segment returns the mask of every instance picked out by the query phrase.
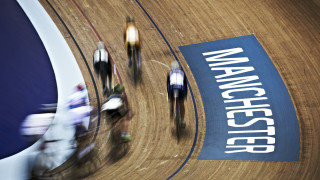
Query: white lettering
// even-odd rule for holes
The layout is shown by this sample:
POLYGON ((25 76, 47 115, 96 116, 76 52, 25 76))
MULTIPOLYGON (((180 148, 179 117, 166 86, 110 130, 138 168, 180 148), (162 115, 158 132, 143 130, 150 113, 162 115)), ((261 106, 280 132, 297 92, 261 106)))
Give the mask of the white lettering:
POLYGON ((233 64, 247 62, 250 60, 246 57, 230 58, 220 58, 226 56, 238 53, 243 52, 243 49, 241 48, 232 48, 234 49, 230 49, 215 51, 203 53, 203 56, 214 55, 215 55, 215 56, 210 57, 206 58, 206 61, 209 62, 215 61, 218 62, 220 61, 220 63, 213 63, 208 65, 211 66, 219 66, 229 64, 233 64), (218 54, 220 55, 216 55, 214 54, 218 54), (224 61, 226 62, 223 62, 224 61))
POLYGON ((253 105, 252 106, 251 101, 263 100, 267 100, 269 98, 264 97, 260 97, 258 98, 251 98, 241 99, 227 100, 223 101, 226 103, 239 102, 243 102, 244 106, 227 107, 225 108, 228 109, 242 109, 253 108, 264 107, 268 107, 271 105, 267 104, 253 105))
POLYGON ((275 144, 275 138, 271 137, 265 136, 263 137, 238 137, 230 138, 227 140, 227 144, 232 145, 234 145, 236 140, 247 140, 247 143, 250 144, 254 144, 256 139, 265 139, 267 140, 267 144, 275 144))
MULTIPOLYGON (((220 67, 218 68, 211 68, 212 71, 225 71, 225 74, 223 74, 215 76, 215 78, 219 79, 220 78, 224 78, 230 76, 239 74, 252 71, 255 69, 252 67, 220 67)), ((209 67, 211 65, 210 63, 209 67)))
POLYGON ((263 85, 259 82, 257 83, 245 84, 241 84, 243 83, 256 80, 260 78, 257 76, 244 76, 246 77, 241 77, 225 79, 220 79, 216 81, 219 82, 223 82, 232 81, 236 81, 222 85, 219 86, 220 89, 227 89, 236 88, 245 87, 254 86, 258 86, 263 85))
POLYGON ((232 134, 245 133, 264 133, 266 132, 269 136, 271 135, 275 135, 275 130, 274 126, 269 126, 268 125, 267 130, 252 130, 236 131, 228 131, 228 134, 232 134))
POLYGON ((244 112, 248 118, 248 116, 253 116, 253 112, 257 112, 262 111, 265 113, 265 116, 272 116, 272 111, 269 109, 264 108, 260 108, 258 109, 248 109, 238 110, 234 110, 227 112, 227 116, 229 119, 233 119, 234 118, 234 114, 236 113, 240 113, 244 112))
POLYGON ((257 96, 261 96, 265 94, 265 90, 261 88, 252 87, 250 88, 234 89, 227 90, 222 93, 222 97, 226 99, 230 99, 234 98, 234 96, 230 96, 230 93, 235 92, 251 91, 256 91, 258 92, 254 95, 257 96))
POLYGON ((273 146, 275 145, 244 145, 246 146, 242 145, 237 145, 233 146, 226 146, 226 148, 243 148, 245 149, 237 150, 229 151, 225 151, 225 153, 237 153, 241 152, 258 153, 269 153, 274 152, 275 147, 273 146), (264 148, 264 150, 255 150, 255 148, 264 148))
MULTIPOLYGON (((257 133, 265 133, 259 137, 233 137, 228 139, 226 148, 235 148, 235 150, 224 151, 227 153, 237 153, 241 152, 256 153, 269 153, 274 151, 275 137, 269 137, 275 135, 274 119, 266 117, 272 116, 272 110, 267 108, 270 104, 260 102, 263 101, 268 100, 268 97, 261 97, 266 94, 265 89, 256 87, 263 84, 257 80, 260 78, 256 75, 245 76, 244 73, 255 71, 254 67, 250 66, 226 67, 228 65, 236 66, 236 64, 249 62, 248 57, 240 57, 230 56, 243 52, 243 48, 234 48, 202 53, 211 68, 212 71, 215 71, 215 76, 216 80, 219 84, 219 88, 224 91, 221 94, 224 99, 225 109, 228 110, 226 114, 228 119, 228 126, 240 128, 249 127, 248 129, 242 130, 235 130, 228 131, 228 134, 237 134, 240 136, 250 136, 250 134, 257 136, 257 133), (250 126, 260 121, 265 121, 267 127, 264 129, 253 130, 250 126), (266 140, 268 145, 253 145, 257 140, 266 140), (236 141, 246 141, 246 143, 251 145, 235 145, 236 141), (245 122, 240 117, 252 117, 251 120, 245 122), (254 113, 262 117, 253 118, 254 113), (235 99, 234 95, 237 95, 239 99, 235 99), (241 73, 243 77, 236 77, 240 75, 241 73), (235 118, 235 114, 237 114, 237 118, 235 118), (237 124, 235 120, 239 121, 237 124), (240 93, 242 92, 248 92, 246 93, 240 93)), ((261 123, 257 125, 263 125, 261 123)), ((254 126, 257 127, 261 126, 254 126)))
POLYGON ((229 119, 228 122, 228 126, 235 127, 246 127, 250 126, 255 123, 259 121, 266 121, 266 124, 269 125, 274 125, 274 120, 270 118, 264 118, 260 117, 258 118, 253 118, 253 119, 249 121, 244 124, 237 124, 235 123, 235 119, 229 119))

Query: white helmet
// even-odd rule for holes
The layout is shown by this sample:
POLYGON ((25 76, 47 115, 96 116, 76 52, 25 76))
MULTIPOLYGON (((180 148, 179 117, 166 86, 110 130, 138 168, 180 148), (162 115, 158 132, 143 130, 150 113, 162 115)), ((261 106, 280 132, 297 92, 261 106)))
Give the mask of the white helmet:
POLYGON ((180 67, 177 61, 173 61, 171 64, 171 70, 176 70, 180 69, 180 67))
POLYGON ((99 41, 97 44, 97 49, 104 49, 104 42, 103 41, 99 41))

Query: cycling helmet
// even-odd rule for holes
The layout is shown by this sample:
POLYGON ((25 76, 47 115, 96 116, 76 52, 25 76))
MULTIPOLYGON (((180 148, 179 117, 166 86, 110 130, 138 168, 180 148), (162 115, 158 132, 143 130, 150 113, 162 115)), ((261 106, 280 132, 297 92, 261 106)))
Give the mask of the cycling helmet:
POLYGON ((97 49, 104 49, 104 42, 103 41, 99 41, 97 44, 97 49))
POLYGON ((84 90, 84 86, 82 84, 78 84, 76 88, 77 88, 78 91, 84 90))
POLYGON ((114 88, 114 93, 121 94, 123 90, 124 86, 120 84, 117 84, 114 88))
POLYGON ((127 16, 126 21, 127 23, 131 22, 131 23, 135 22, 134 18, 130 15, 131 16, 127 16))
POLYGON ((177 61, 173 61, 171 64, 171 70, 176 70, 180 69, 180 67, 177 61))

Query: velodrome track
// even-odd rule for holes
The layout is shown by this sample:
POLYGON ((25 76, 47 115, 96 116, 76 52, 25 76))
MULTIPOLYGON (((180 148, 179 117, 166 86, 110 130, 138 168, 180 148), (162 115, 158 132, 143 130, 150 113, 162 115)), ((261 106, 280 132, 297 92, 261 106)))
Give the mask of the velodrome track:
MULTIPOLYGON (((96 151, 100 153, 91 160, 81 172, 73 172, 84 176, 89 179, 165 179, 169 178, 178 179, 318 179, 320 175, 319 131, 320 105, 319 85, 320 73, 319 57, 320 53, 320 1, 303 1, 276 0, 264 1, 260 0, 240 1, 187 1, 183 0, 171 1, 167 0, 159 1, 134 0, 112 1, 97 0, 93 1, 67 1, 39 0, 43 5, 64 36, 74 54, 81 69, 91 96, 95 95, 90 74, 85 63, 87 61, 92 72, 92 55, 97 41, 103 40, 117 68, 118 76, 114 82, 122 81, 125 85, 129 105, 134 115, 129 128, 134 139, 130 143, 130 149, 127 155, 115 163, 111 163, 106 156, 107 148, 107 127, 102 120, 96 141, 96 151), (254 34, 266 51, 280 74, 290 94, 296 111, 300 129, 300 153, 299 160, 291 162, 279 161, 247 161, 197 160, 203 144, 206 126, 201 97, 193 76, 178 47, 186 45, 240 36, 254 34), (169 120, 169 106, 166 100, 166 75, 169 70, 165 65, 169 66, 177 57, 186 73, 194 95, 194 102, 190 95, 186 107, 186 119, 187 125, 186 134, 178 145, 169 120), (142 64, 143 68, 142 83, 135 88, 128 73, 127 58, 122 39, 122 34, 125 17, 129 14, 134 15, 143 35, 142 64)), ((53 178, 67 178, 71 173, 67 163, 56 169, 53 178)))

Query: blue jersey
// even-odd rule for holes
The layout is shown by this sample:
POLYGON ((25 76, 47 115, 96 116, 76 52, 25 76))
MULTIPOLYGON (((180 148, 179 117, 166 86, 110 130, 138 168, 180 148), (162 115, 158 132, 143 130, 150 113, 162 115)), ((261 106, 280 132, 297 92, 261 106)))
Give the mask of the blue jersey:
POLYGON ((167 83, 167 91, 170 98, 173 94, 173 90, 176 89, 180 90, 179 91, 179 97, 182 98, 186 97, 187 95, 187 81, 185 73, 181 70, 173 70, 168 74, 167 83))

